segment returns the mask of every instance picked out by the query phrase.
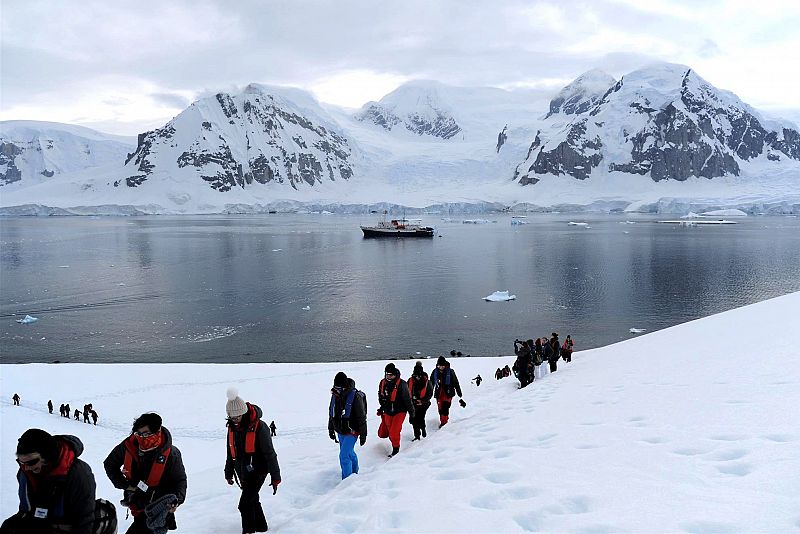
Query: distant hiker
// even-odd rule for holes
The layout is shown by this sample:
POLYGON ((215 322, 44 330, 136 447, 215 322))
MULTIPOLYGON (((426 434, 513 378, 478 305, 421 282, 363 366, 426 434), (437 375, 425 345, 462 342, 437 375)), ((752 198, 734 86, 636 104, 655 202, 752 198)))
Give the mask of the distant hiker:
POLYGON ((235 388, 228 388, 226 410, 228 418, 227 454, 224 472, 227 483, 233 486, 235 477, 242 491, 238 508, 241 515, 242 533, 265 532, 269 529, 259 498, 259 492, 266 480, 266 475, 270 474, 270 485, 275 495, 281 480, 281 476, 277 458, 267 426, 261 421, 262 411, 258 406, 243 401, 235 388))
POLYGON ((112 449, 103 463, 107 475, 114 487, 123 491, 123 498, 120 503, 129 509, 134 518, 132 526, 127 530, 127 534, 148 534, 176 529, 175 510, 184 502, 187 488, 187 479, 180 449, 172 444, 171 434, 162 424, 162 419, 157 413, 144 413, 133 422, 131 434, 112 449), (167 513, 160 519, 164 522, 156 526, 148 521, 147 507, 157 501, 167 504, 167 513))
POLYGON ((12 396, 13 405, 20 405, 20 397, 17 393, 13 393, 15 394, 12 396))
POLYGON ((431 377, 431 381, 434 388, 434 395, 437 400, 438 411, 440 418, 440 428, 447 424, 449 417, 449 411, 453 397, 457 394, 460 398, 459 403, 462 407, 466 406, 457 376, 454 370, 450 369, 450 364, 444 357, 440 356, 437 361, 436 367, 433 371, 431 377))
POLYGON ((503 378, 503 372, 501 368, 497 368, 495 375, 496 380, 499 380, 503 378))
POLYGON ((541 371, 541 366, 544 361, 544 356, 542 342, 541 338, 537 338, 533 344, 532 357, 534 368, 534 373, 533 371, 534 378, 541 378, 543 375, 541 371))
POLYGON ((95 410, 91 410, 91 417, 94 425, 96 426, 98 418, 98 414, 97 413, 95 410))
POLYGON ((270 423, 269 427, 271 434, 271 436, 276 436, 276 426, 274 420, 270 423))
POLYGON ((53 400, 48 400, 48 402, 47 404, 49 413, 52 414, 54 409, 54 407, 52 401, 53 400))
POLYGON ((473 382, 475 382, 476 386, 479 387, 482 380, 482 379, 479 373, 475 378, 472 379, 473 382))
POLYGON ((64 416, 67 418, 69 418, 71 414, 71 409, 69 403, 65 404, 65 409, 64 416))
POLYGON ((74 412, 74 419, 79 421, 80 419, 81 412, 76 408, 74 412))
POLYGON ((511 374, 511 370, 508 365, 505 365, 502 371, 503 371, 503 377, 509 377, 511 374))
POLYGON ((385 375, 379 384, 378 393, 379 407, 376 414, 381 417, 381 423, 378 429, 378 438, 390 438, 392 450, 388 457, 396 455, 400 449, 400 439, 401 429, 407 413, 413 418, 415 413, 415 408, 412 402, 407 383, 400 378, 400 373, 393 362, 385 366, 385 375))
POLYGON ((63 417, 64 417, 65 404, 64 406, 63 402, 60 406, 60 416, 63 417))
POLYGON ((415 441, 427 436, 425 416, 427 411, 431 404, 431 400, 433 395, 433 387, 430 383, 428 375, 424 372, 421 361, 417 361, 411 376, 408 381, 408 386, 414 408, 414 413, 410 419, 415 436, 412 441, 415 441))
POLYGON ((92 404, 85 404, 83 410, 83 422, 85 423, 89 423, 90 421, 90 413, 92 409, 92 404))
POLYGON ((529 341, 521 341, 517 339, 514 342, 514 352, 518 356, 514 364, 515 373, 520 383, 520 388, 524 388, 533 381, 533 365, 532 348, 529 344, 529 341))
POLYGON ((570 335, 567 335, 565 340, 562 346, 561 355, 565 362, 571 362, 571 357, 574 347, 574 343, 570 335))
POLYGON ((77 437, 69 435, 53 436, 41 429, 29 429, 19 438, 16 450, 16 460, 19 466, 17 474, 19 502, 19 511, 4 522, 0 528, 1 534, 22 534, 68 532, 72 534, 92 534, 94 530, 96 485, 90 466, 78 458, 83 451, 83 444, 77 437))
POLYGON ((361 447, 365 444, 367 436, 367 403, 365 394, 356 389, 354 380, 347 377, 344 372, 338 372, 335 376, 332 389, 329 409, 328 430, 330 439, 337 441, 338 433, 339 453, 339 459, 341 470, 341 476, 343 480, 352 474, 358 473, 359 469, 358 457, 354 450, 355 442, 359 440, 361 447))
POLYGON ((551 348, 551 352, 549 360, 550 371, 551 373, 556 372, 557 368, 557 364, 560 354, 560 345, 557 333, 553 332, 549 344, 551 348))

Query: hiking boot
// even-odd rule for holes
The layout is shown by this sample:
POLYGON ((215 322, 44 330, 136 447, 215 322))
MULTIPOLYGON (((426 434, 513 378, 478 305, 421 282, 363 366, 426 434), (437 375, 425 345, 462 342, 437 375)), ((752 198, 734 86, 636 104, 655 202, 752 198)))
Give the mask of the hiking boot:
POLYGON ((421 437, 417 436, 415 437, 410 441, 413 441, 411 442, 416 441, 420 440, 420 438, 421 437))
POLYGON ((399 453, 399 447, 393 447, 392 452, 387 456, 390 458, 394 456, 399 453))
POLYGON ((423 427, 421 430, 421 435, 423 438, 427 436, 426 431, 425 427, 424 429, 423 427))

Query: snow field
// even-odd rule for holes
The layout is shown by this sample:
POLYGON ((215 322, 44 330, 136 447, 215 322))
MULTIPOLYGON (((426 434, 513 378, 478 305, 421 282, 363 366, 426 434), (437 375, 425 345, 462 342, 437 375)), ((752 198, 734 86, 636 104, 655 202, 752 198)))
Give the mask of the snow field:
MULTIPOLYGON (((411 444, 411 425, 404 425, 400 455, 388 460, 389 442, 377 438, 376 390, 386 362, 214 365, 115 365, 45 364, 0 366, 0 479, 2 483, 0 510, 5 518, 17 508, 14 451, 17 437, 30 426, 80 436, 86 448, 83 457, 93 467, 100 496, 116 502, 122 497, 106 479, 101 463, 108 451, 128 434, 133 418, 146 410, 159 411, 183 453, 189 477, 188 499, 178 512, 179 533, 239 533, 238 488, 228 486, 223 479, 226 389, 233 384, 243 398, 262 407, 266 424, 274 418, 279 431, 274 441, 284 479, 275 497, 266 488, 261 495, 271 532, 517 532, 521 531, 668 532, 784 532, 800 529, 800 430, 796 406, 800 400, 800 334, 795 324, 800 304, 799 292, 592 350, 576 352, 572 361, 521 391, 513 378, 494 380, 495 368, 514 362, 512 358, 456 358, 450 360, 461 381, 467 408, 452 407, 450 424, 439 431, 435 405, 428 412, 428 438, 411 444), (364 447, 358 447, 361 473, 341 482, 337 446, 327 438, 327 408, 333 375, 343 369, 367 395, 370 437, 364 447), (73 409, 91 401, 100 415, 97 427, 47 414, 45 404, 51 398, 55 405, 68 401, 73 409), (14 391, 23 398, 20 408, 10 405, 14 391), (479 388, 469 381, 479 372, 485 380, 479 388)), ((396 361, 406 379, 415 359, 396 361)), ((422 361, 429 373, 436 360, 422 361)))

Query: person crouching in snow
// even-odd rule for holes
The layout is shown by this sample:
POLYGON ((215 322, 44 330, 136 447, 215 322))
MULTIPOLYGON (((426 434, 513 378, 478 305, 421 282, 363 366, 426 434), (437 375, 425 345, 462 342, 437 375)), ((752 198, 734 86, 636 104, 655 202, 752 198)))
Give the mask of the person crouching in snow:
POLYGON ((426 413, 431 404, 431 400, 433 393, 433 386, 430 384, 428 376, 423 370, 422 363, 417 361, 412 374, 408 381, 408 385, 414 408, 414 414, 410 419, 414 432, 414 441, 418 440, 422 437, 426 437, 426 426, 425 419, 426 413))
POLYGON ((354 380, 347 377, 344 372, 338 372, 334 379, 329 410, 328 430, 330 439, 336 441, 337 433, 340 450, 339 458, 343 479, 359 471, 358 457, 355 452, 354 448, 357 438, 362 446, 366 443, 367 427, 366 415, 367 405, 364 393, 356 389, 354 380))
POLYGON ((271 478, 270 483, 275 494, 281 479, 280 470, 268 427, 261 419, 262 411, 258 406, 243 401, 234 387, 227 390, 226 410, 228 417, 227 455, 224 472, 227 483, 233 485, 235 476, 242 490, 238 508, 240 512, 243 534, 268 531, 268 525, 259 498, 259 492, 269 474, 271 478))
POLYGON ((381 417, 381 423, 378 430, 378 438, 389 438, 393 447, 389 457, 396 455, 400 448, 400 437, 401 429, 407 413, 413 418, 415 413, 415 409, 411 399, 407 383, 400 378, 400 373, 394 363, 389 363, 385 368, 385 377, 380 382, 378 392, 378 398, 380 406, 376 414, 381 417))
POLYGON ((450 364, 444 357, 440 356, 437 361, 436 367, 431 376, 431 381, 434 387, 434 395, 437 400, 438 410, 440 417, 440 428, 449 422, 449 412, 453 396, 457 394, 460 398, 459 403, 462 407, 466 406, 456 373, 450 368, 450 364))

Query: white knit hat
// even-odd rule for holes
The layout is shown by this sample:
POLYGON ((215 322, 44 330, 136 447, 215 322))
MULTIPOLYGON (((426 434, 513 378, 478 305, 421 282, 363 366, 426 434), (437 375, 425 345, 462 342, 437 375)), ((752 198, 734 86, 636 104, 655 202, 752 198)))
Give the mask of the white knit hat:
POLYGON ((227 390, 227 396, 228 400, 226 406, 226 410, 228 417, 234 417, 243 416, 248 410, 246 404, 238 395, 238 390, 232 387, 227 390))

